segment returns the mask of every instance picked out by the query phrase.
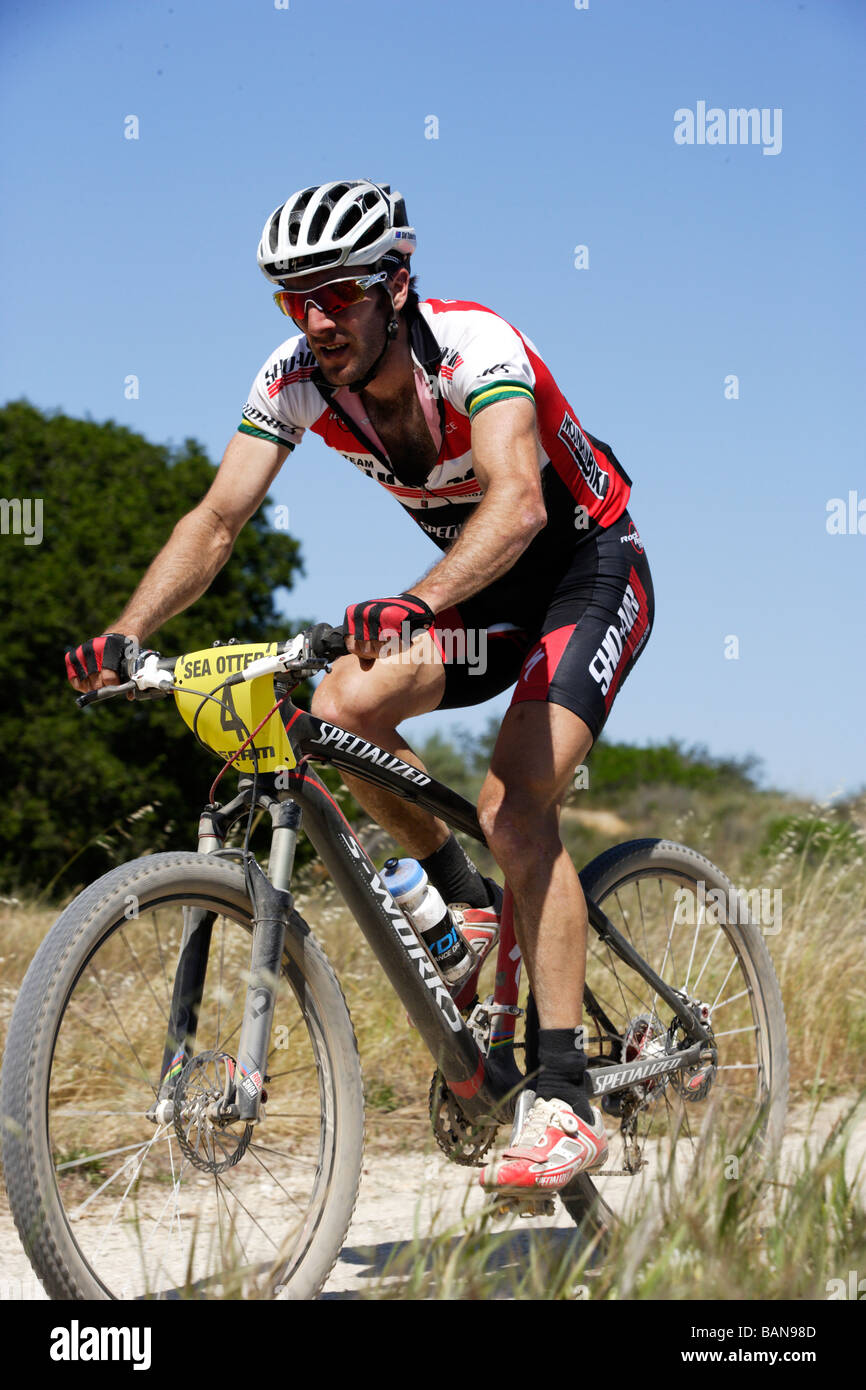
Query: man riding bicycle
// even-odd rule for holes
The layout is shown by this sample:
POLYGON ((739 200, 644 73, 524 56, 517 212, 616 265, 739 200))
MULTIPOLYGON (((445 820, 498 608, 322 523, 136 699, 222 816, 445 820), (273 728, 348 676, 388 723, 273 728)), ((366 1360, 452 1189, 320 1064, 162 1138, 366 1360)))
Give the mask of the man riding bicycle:
MULTIPOLYGON (((313 713, 422 768, 397 729, 405 718, 481 702, 515 685, 479 799, 478 820, 513 893, 516 930, 540 1019, 536 1099, 511 1147, 481 1171, 482 1184, 497 1191, 527 1193, 565 1185, 579 1171, 602 1164, 607 1152, 603 1117, 589 1104, 580 1029, 586 953, 587 910, 576 871, 559 838, 559 811, 577 766, 583 763, 653 626, 653 587, 641 540, 627 509, 631 481, 608 446, 585 431, 531 341, 492 311, 466 300, 419 300, 409 270, 416 241, 401 195, 363 180, 327 183, 295 193, 267 220, 259 247, 258 264, 276 288, 275 301, 300 330, 271 353, 256 377, 242 419, 204 500, 180 521, 112 629, 66 655, 69 678, 78 691, 117 681, 126 637, 140 641, 202 594, 228 559, 239 530, 258 508, 287 456, 309 428, 391 493, 444 553, 428 573, 399 595, 349 604, 344 620, 348 655, 337 659, 313 695, 313 713), (483 671, 469 669, 468 646, 486 656, 483 671), (411 640, 411 661, 394 644, 411 640)), ((463 905, 468 930, 493 940, 496 912, 491 891, 444 822, 368 783, 345 776, 355 798, 422 866, 447 903, 463 905)))

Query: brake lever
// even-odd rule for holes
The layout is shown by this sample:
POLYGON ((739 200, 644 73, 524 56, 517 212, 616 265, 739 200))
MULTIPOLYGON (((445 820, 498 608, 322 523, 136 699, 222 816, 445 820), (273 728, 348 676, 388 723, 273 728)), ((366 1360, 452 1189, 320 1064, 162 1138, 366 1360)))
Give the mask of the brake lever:
POLYGON ((94 703, 114 698, 119 695, 136 690, 134 682, 130 680, 124 683, 102 687, 94 691, 86 692, 76 697, 75 702, 78 708, 84 708, 94 703))

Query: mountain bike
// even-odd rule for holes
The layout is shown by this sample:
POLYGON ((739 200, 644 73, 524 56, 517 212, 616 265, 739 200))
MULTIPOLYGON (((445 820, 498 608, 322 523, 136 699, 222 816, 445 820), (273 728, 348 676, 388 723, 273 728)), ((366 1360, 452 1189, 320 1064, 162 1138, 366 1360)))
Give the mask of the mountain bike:
MULTIPOLYGON (((526 1112, 537 1062, 537 1019, 531 995, 520 1005, 520 965, 510 891, 504 886, 493 995, 454 997, 313 764, 349 772, 427 810, 475 841, 484 842, 474 806, 424 771, 291 703, 294 689, 346 651, 339 631, 319 623, 283 644, 223 643, 173 659, 142 652, 125 682, 78 697, 80 707, 115 698, 173 698, 196 738, 225 762, 200 817, 198 851, 155 853, 117 867, 83 890, 57 919, 27 971, 11 1021, 2 1076, 3 1160, 11 1211, 33 1267, 51 1298, 315 1298, 346 1238, 359 1187, 364 1136, 364 1092, 355 1035, 340 984, 312 930, 294 908, 291 886, 298 835, 305 832, 436 1064, 428 1098, 433 1135, 450 1159, 470 1167, 482 1163, 499 1130, 526 1112), (255 813, 271 822, 266 872, 249 848, 255 813), (219 805, 215 787, 229 767, 240 773, 235 797, 219 805), (243 843, 225 842, 246 817, 243 843)), ((582 1174, 557 1195, 587 1240, 601 1244, 632 1198, 674 1164, 687 1176, 709 1134, 740 1136, 770 1152, 781 1137, 789 1082, 785 1022, 779 989, 763 936, 719 870, 694 850, 662 839, 640 839, 607 850, 580 871, 591 925, 584 1007, 589 1086, 607 1118, 611 1152, 605 1170, 582 1174)), ((546 1210, 547 1194, 528 1210, 546 1210)))

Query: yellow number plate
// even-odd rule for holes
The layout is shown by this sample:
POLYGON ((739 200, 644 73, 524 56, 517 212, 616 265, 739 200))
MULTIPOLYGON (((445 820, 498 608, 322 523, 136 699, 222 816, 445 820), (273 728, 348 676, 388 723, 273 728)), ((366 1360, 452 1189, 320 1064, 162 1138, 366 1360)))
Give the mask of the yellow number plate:
MULTIPOLYGON (((224 683, 228 677, 242 670, 253 660, 276 653, 276 643, 216 646, 179 657, 174 669, 175 697, 179 713, 190 728, 194 725, 199 738, 220 757, 227 760, 234 755, 276 702, 273 676, 265 676, 226 687, 224 683), (222 704, 203 698, 205 694, 214 695, 222 704)), ((242 772, 252 772, 255 765, 252 748, 256 749, 259 772, 295 767, 295 759, 278 710, 269 718, 234 764, 242 772)))

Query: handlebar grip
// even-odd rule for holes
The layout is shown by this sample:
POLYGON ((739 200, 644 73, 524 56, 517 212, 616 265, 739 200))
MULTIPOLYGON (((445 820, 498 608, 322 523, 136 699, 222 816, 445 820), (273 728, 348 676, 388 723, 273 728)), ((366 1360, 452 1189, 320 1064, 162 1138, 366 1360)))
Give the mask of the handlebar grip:
POLYGON ((345 642, 345 635, 341 630, 323 622, 315 625, 310 629, 309 640, 311 653, 316 657, 321 658, 336 657, 348 654, 345 642))

